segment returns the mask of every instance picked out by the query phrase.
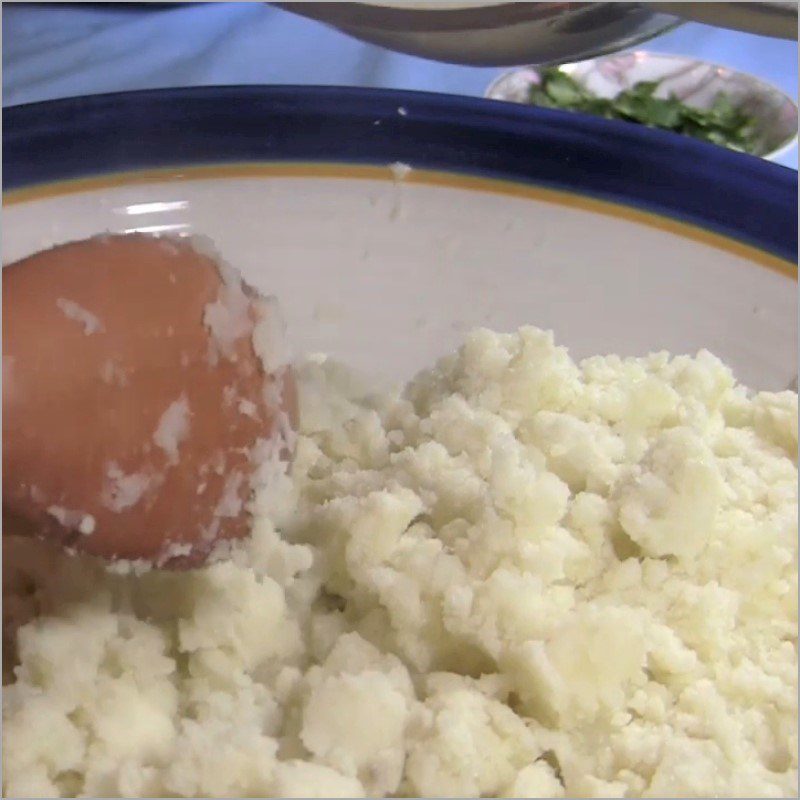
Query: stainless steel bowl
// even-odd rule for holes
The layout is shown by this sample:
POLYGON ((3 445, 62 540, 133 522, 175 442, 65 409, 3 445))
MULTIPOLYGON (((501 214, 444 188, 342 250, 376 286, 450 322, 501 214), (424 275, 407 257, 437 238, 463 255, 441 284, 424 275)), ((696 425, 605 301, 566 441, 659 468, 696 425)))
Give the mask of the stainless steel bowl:
POLYGON ((541 65, 579 60, 628 48, 679 25, 683 18, 698 19, 708 23, 788 38, 797 37, 797 3, 760 2, 755 3, 495 2, 286 2, 275 4, 285 9, 331 25, 357 38, 401 52, 452 63, 493 66, 533 63, 541 65))

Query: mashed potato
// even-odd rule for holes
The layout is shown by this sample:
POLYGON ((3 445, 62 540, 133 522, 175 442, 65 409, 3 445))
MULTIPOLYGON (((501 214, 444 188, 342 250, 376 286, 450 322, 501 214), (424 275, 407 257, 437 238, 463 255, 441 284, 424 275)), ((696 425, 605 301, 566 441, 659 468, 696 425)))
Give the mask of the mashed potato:
POLYGON ((207 568, 185 573, 107 571, 95 561, 46 553, 34 542, 17 542, 8 616, 17 622, 18 667, 4 693, 4 788, 6 796, 304 796, 410 795, 563 797, 794 796, 797 791, 797 397, 794 392, 749 394, 715 356, 596 357, 577 364, 543 332, 528 327, 511 336, 478 330, 456 354, 416 378, 400 396, 374 397, 356 388, 342 368, 321 359, 302 368, 303 429, 291 475, 256 500, 252 539, 227 546, 207 568))

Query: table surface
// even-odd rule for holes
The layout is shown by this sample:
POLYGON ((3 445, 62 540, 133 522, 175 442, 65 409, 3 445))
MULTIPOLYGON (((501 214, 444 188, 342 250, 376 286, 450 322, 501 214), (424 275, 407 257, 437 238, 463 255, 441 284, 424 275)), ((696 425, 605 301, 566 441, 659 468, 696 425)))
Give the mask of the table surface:
MULTIPOLYGON (((223 84, 331 84, 411 89, 480 96, 501 69, 455 66, 397 54, 353 39, 330 28, 261 3, 208 3, 161 6, 140 4, 95 5, 4 3, 2 10, 3 32, 3 105, 10 105, 84 94, 150 88, 223 84)), ((795 99, 798 91, 798 43, 724 30, 690 22, 643 45, 651 51, 688 55, 746 71, 772 83, 795 99)), ((779 163, 798 169, 797 145, 779 159, 779 163)))

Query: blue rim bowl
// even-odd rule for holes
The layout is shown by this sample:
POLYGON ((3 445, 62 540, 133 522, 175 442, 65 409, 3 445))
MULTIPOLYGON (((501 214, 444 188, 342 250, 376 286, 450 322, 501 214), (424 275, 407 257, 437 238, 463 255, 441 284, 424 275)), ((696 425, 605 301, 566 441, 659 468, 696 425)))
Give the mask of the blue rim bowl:
POLYGON ((141 169, 248 162, 312 162, 386 165, 399 160, 417 167, 538 185, 626 205, 699 226, 797 263, 797 172, 754 157, 644 127, 565 112, 507 104, 476 98, 404 91, 336 87, 228 86, 156 90, 78 97, 3 109, 3 192, 49 183, 141 169))

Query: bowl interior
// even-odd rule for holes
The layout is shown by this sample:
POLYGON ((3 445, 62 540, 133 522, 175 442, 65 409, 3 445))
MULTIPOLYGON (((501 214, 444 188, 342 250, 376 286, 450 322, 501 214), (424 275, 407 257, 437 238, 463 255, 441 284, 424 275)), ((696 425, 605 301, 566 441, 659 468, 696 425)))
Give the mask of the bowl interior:
POLYGON ((420 170, 314 165, 261 165, 182 170, 180 179, 157 173, 147 176, 101 179, 74 192, 56 194, 47 186, 7 206, 3 254, 4 264, 52 244, 108 231, 208 235, 228 261, 240 268, 251 283, 282 300, 296 353, 326 352, 372 374, 399 381, 456 347, 469 329, 481 326, 507 331, 528 323, 549 329, 579 357, 610 352, 633 356, 664 349, 679 353, 707 348, 731 364, 742 381, 757 389, 783 389, 796 377, 797 333, 794 278, 790 267, 746 247, 616 206, 586 201, 578 195, 420 170))

